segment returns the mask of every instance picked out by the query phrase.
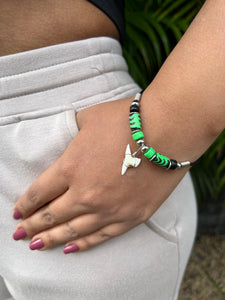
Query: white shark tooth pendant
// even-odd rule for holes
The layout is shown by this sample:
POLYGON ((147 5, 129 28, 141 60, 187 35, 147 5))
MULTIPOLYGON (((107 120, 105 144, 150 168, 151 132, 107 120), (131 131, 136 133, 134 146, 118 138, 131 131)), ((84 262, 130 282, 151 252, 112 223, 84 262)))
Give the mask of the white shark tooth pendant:
POLYGON ((130 167, 138 167, 141 161, 141 159, 134 156, 136 155, 136 154, 139 150, 135 152, 132 154, 131 155, 130 145, 128 144, 126 148, 125 155, 125 157, 123 161, 122 169, 121 173, 123 176, 126 172, 129 166, 130 167))

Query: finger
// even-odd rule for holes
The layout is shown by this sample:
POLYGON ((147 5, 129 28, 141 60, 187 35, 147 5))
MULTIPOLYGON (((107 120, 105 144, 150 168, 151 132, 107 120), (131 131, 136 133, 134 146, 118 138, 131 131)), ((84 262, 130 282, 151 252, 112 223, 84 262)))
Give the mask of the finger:
POLYGON ((86 214, 73 219, 69 221, 54 227, 46 231, 44 231, 34 236, 30 244, 30 248, 33 250, 38 249, 45 250, 69 241, 91 233, 97 230, 105 225, 102 221, 100 217, 95 214, 86 214), (34 246, 38 243, 38 247, 34 246), (43 247, 39 247, 40 244, 43 247), (38 240, 40 242, 35 242, 38 240))
POLYGON ((67 254, 73 252, 81 251, 85 251, 94 247, 112 238, 120 235, 128 231, 128 230, 132 228, 127 225, 129 224, 123 223, 113 223, 102 228, 95 232, 85 236, 78 239, 76 239, 67 243, 63 250, 65 254, 67 254))
POLYGON ((70 190, 68 191, 40 209, 17 225, 16 231, 21 227, 26 233, 26 238, 31 237, 40 232, 48 229, 55 226, 66 222, 80 215, 91 213, 91 208, 81 203, 79 203, 79 199, 75 193, 70 190))
POLYGON ((24 219, 29 216, 35 211, 50 201, 62 194, 66 192, 68 188, 66 180, 60 171, 57 163, 52 164, 46 171, 41 174, 38 178, 28 189, 18 200, 15 205, 14 208, 15 211, 14 216, 17 219, 20 213, 24 219))

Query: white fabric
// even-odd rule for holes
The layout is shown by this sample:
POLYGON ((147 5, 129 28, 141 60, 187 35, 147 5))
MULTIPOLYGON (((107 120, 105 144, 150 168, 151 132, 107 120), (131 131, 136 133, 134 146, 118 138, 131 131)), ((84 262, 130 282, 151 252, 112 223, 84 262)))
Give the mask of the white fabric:
POLYGON ((88 106, 107 101, 115 100, 133 95, 140 90, 127 72, 127 66, 122 56, 120 44, 116 40, 105 37, 101 37, 50 46, 7 56, 0 57, 0 135, 1 139, 0 162, 0 250, 0 300, 8 299, 7 287, 14 300, 72 300, 115 300, 121 299, 134 300, 173 300, 177 298, 184 271, 189 258, 196 232, 197 214, 195 195, 189 172, 170 196, 148 221, 131 230, 125 234, 110 240, 88 251, 67 255, 63 255, 63 245, 44 251, 31 251, 28 247, 30 240, 14 242, 12 235, 18 222, 12 218, 14 204, 37 177, 62 155, 68 145, 78 132, 75 112, 88 106))

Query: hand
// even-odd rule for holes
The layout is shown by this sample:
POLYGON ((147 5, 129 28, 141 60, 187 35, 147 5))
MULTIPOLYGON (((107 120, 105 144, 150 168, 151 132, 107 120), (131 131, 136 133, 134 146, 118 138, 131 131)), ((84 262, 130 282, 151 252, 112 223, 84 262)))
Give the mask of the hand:
POLYGON ((80 131, 70 144, 62 156, 36 180, 18 200, 14 207, 22 214, 23 220, 17 227, 20 231, 20 238, 32 238, 31 248, 44 250, 63 243, 67 246, 75 245, 63 250, 65 253, 78 250, 83 251, 93 247, 111 238, 122 234, 150 218, 152 215, 167 198, 185 174, 185 170, 173 171, 167 171, 149 162, 141 153, 137 155, 143 159, 138 168, 129 168, 124 176, 120 174, 127 144, 129 143, 133 153, 137 149, 137 145, 132 139, 128 119, 131 97, 120 100, 98 104, 82 110, 77 115, 77 121, 80 131))

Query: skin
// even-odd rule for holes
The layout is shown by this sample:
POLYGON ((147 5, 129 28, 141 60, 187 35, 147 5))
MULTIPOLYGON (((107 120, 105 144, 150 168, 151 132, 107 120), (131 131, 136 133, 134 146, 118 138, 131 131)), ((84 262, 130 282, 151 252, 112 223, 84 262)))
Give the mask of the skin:
MULTIPOLYGON (((68 245, 76 244, 81 252, 96 246, 109 239, 122 234, 150 218, 171 193, 186 173, 188 168, 174 171, 167 171, 150 163, 142 154, 137 155, 143 158, 139 168, 129 168, 125 175, 121 177, 121 169, 126 147, 129 142, 132 152, 138 148, 132 139, 129 126, 128 115, 132 97, 116 101, 103 103, 81 110, 76 116, 80 131, 59 159, 37 179, 15 204, 15 209, 19 210, 23 216, 23 220, 18 224, 17 229, 21 227, 26 231, 28 239, 40 239, 45 243, 42 251, 60 244, 68 245)), ((212 143, 225 127, 225 102, 224 98, 225 90, 224 80, 225 76, 225 23, 224 19, 225 9, 225 2, 221 0, 207 0, 181 40, 169 56, 153 81, 145 91, 141 101, 140 111, 146 144, 151 145, 159 152, 180 161, 197 159, 212 143)))
POLYGON ((102 35, 119 39, 119 33, 116 26, 104 13, 91 3, 85 0, 69 0, 65 1, 57 0, 9 0, 5 1, 0 1, 0 56, 38 48, 51 45, 73 41, 102 35))

